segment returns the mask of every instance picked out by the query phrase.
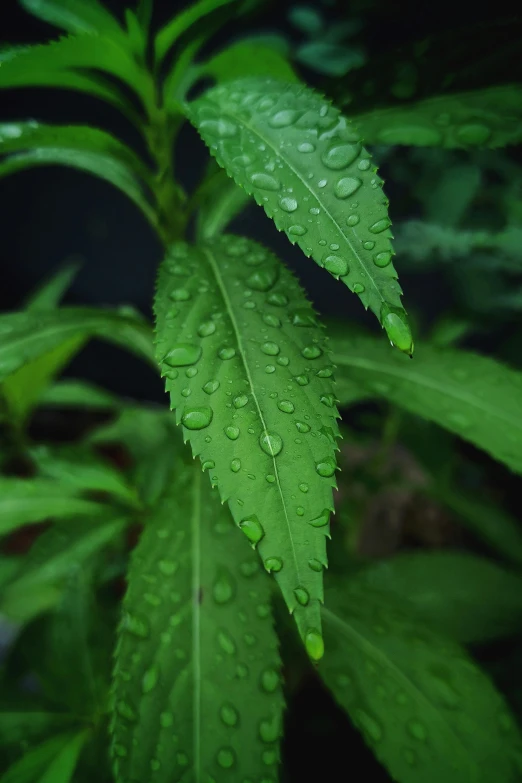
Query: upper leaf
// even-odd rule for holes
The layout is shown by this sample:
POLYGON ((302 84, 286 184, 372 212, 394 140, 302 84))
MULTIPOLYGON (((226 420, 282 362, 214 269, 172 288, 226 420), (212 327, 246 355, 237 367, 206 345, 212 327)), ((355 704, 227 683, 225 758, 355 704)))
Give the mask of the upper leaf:
POLYGON ((57 27, 72 33, 95 33, 119 40, 125 39, 124 31, 116 20, 104 5, 96 0, 19 0, 22 6, 30 13, 57 27))
POLYGON ((170 783, 174 780, 201 781, 209 779, 259 780, 264 776, 275 778, 283 710, 276 634, 271 621, 269 580, 260 570, 258 561, 234 527, 227 508, 220 508, 217 497, 201 479, 200 472, 180 465, 174 482, 147 524, 132 559, 116 658, 113 693, 112 750, 117 783, 127 783, 131 780, 170 783))
POLYGON ((26 302, 25 309, 33 311, 42 311, 51 310, 57 307, 68 289, 71 285, 80 267, 80 263, 74 262, 63 266, 32 293, 31 293, 26 302))
POLYGON ((284 230, 292 243, 298 243, 304 253, 345 283, 377 317, 394 343, 407 352, 412 351, 412 339, 400 299, 401 292, 392 262, 393 253, 386 198, 368 152, 361 146, 359 135, 346 119, 320 95, 301 85, 288 84, 268 79, 243 79, 213 88, 187 107, 188 115, 220 165, 257 201, 274 220, 279 230, 284 230))
POLYGON ((365 142, 371 144, 411 145, 420 146, 440 146, 446 149, 480 147, 496 148, 522 142, 522 85, 512 85, 491 87, 476 91, 439 96, 414 103, 375 110, 352 118, 365 142))
POLYGON ((268 571, 274 572, 290 611, 294 612, 303 638, 310 629, 312 641, 320 627, 319 603, 322 599, 322 570, 326 563, 325 535, 331 510, 335 468, 336 409, 331 367, 325 340, 313 310, 293 277, 273 255, 252 241, 232 236, 225 236, 198 249, 182 244, 173 246, 161 269, 155 306, 157 325, 157 355, 178 422, 220 493, 229 502, 235 521, 259 551, 268 571))
POLYGON ((339 397, 343 402, 343 379, 347 378, 350 388, 354 381, 378 396, 386 398, 409 411, 440 425, 482 448, 517 472, 522 472, 522 374, 511 369, 494 360, 468 352, 449 349, 438 349, 424 344, 413 362, 388 349, 377 339, 370 337, 349 338, 339 332, 332 337, 339 397))
POLYGON ((298 81, 298 77, 286 57, 274 48, 253 38, 243 39, 227 47, 213 56, 200 66, 201 73, 211 75, 217 82, 221 82, 243 78, 247 76, 261 76, 284 80, 289 83, 298 81))
POLYGON ((327 591, 328 608, 322 611, 328 653, 318 670, 338 702, 348 713, 377 757, 398 783, 464 783, 490 783, 494 780, 516 783, 522 771, 522 743, 518 729, 503 699, 487 678, 456 644, 423 626, 417 617, 410 617, 385 594, 342 581, 327 591))
POLYGON ((222 7, 234 4, 239 5, 238 0, 200 0, 197 2, 193 3, 170 20, 158 33, 155 40, 155 53, 157 61, 161 62, 170 49, 182 35, 200 20, 214 11, 222 7))

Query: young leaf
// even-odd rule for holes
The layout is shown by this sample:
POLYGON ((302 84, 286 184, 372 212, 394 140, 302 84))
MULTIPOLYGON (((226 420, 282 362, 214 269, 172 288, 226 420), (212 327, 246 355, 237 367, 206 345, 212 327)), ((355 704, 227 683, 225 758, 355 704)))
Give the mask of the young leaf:
POLYGON ((522 472, 522 374, 503 365, 495 360, 464 351, 423 346, 413 361, 389 349, 374 337, 347 338, 339 332, 332 337, 339 396, 342 404, 344 378, 351 385, 354 381, 367 389, 375 396, 383 397, 413 413, 436 423, 489 452, 494 458, 507 464, 513 471, 522 472))
POLYGON ((513 783, 519 779, 522 768, 522 743, 519 732, 505 702, 489 680, 467 656, 462 648, 421 624, 417 616, 411 617, 399 608, 401 604, 391 604, 389 596, 341 581, 327 591, 327 609, 323 610, 323 621, 328 652, 318 671, 341 707, 346 710, 379 760, 399 783, 438 783, 489 782, 495 779, 513 783))
POLYGON ((63 308, 54 311, 9 313, 0 315, 0 382, 26 363, 52 350, 75 336, 99 337, 113 342, 133 351, 146 360, 152 361, 153 349, 149 324, 134 317, 107 310, 83 308, 63 308))
POLYGON ((361 146, 359 136, 347 120, 320 95, 301 85, 286 84, 268 79, 242 79, 211 89, 201 98, 187 105, 187 113, 218 162, 236 182, 254 197, 281 230, 309 256, 348 286, 377 317, 394 343, 402 350, 412 353, 412 339, 400 299, 401 292, 393 265, 387 202, 369 155, 361 146))
POLYGON ((497 148, 522 142, 522 86, 515 84, 511 85, 490 87, 475 91, 438 96, 410 104, 381 109, 353 117, 353 121, 360 131, 365 142, 369 144, 379 144, 427 146, 440 146, 448 149, 477 147, 497 148))
POLYGON ((66 380, 60 380, 44 390, 40 398, 40 405, 47 406, 93 408, 109 409, 117 407, 121 402, 114 396, 105 390, 81 380, 68 379, 66 380))
POLYGON ((388 560, 377 562, 358 572, 352 581, 363 592, 367 590, 380 592, 407 607, 408 613, 462 644, 481 643, 516 633, 520 628, 522 617, 522 579, 514 573, 501 568, 492 561, 459 551, 400 554, 388 560))
POLYGON ((125 36, 122 28, 106 7, 96 0, 20 0, 21 5, 30 13, 54 26, 59 27, 71 33, 93 33, 106 36, 125 44, 125 36))
POLYGON ((158 33, 155 40, 155 54, 158 65, 162 61, 170 49, 183 34, 193 26, 201 19, 218 9, 228 5, 239 5, 238 0, 200 0, 190 5, 170 20, 158 33))
POLYGON ((80 263, 74 262, 65 265, 54 274, 40 286, 31 294, 26 302, 25 310, 33 312, 51 310, 57 307, 68 289, 71 285, 80 267, 80 263))
POLYGON ((286 57, 274 48, 260 42, 253 36, 252 38, 243 39, 219 52, 200 66, 201 73, 212 77, 218 82, 234 80, 248 76, 269 77, 291 83, 299 81, 297 75, 286 57))
POLYGON ((132 150, 106 132, 86 126, 50 126, 32 122, 12 123, 0 124, 0 152, 6 155, 0 161, 0 177, 8 175, 32 166, 61 164, 86 171, 107 181, 124 192, 142 211, 152 225, 156 224, 155 214, 148 200, 147 185, 151 185, 151 174, 147 168, 132 150))
POLYGON ((250 199, 249 195, 228 178, 225 172, 219 171, 220 176, 208 182, 208 189, 204 184, 201 188, 206 190, 201 195, 202 203, 197 212, 197 234, 199 240, 210 240, 222 233, 228 225, 243 209, 250 199))
POLYGON ((283 707, 277 637, 271 623, 270 582, 258 565, 257 559, 237 532, 226 508, 222 508, 198 470, 182 468, 147 524, 132 559, 116 657, 113 692, 112 751, 116 781, 147 780, 163 783, 184 779, 198 781, 229 776, 235 780, 260 780, 262 776, 275 778, 283 707))
POLYGON ((77 515, 87 515, 94 516, 106 511, 106 507, 101 504, 78 497, 78 490, 73 486, 56 481, 49 481, 42 479, 22 479, 0 476, 0 537, 26 524, 42 522, 52 517, 71 517, 77 515))
POLYGON ((326 563, 325 536, 331 509, 335 469, 336 408, 327 346, 314 312, 291 273, 267 250, 244 238, 228 235, 195 249, 181 243, 173 246, 160 271, 156 300, 157 356, 176 415, 176 422, 183 425, 184 436, 219 490, 223 501, 228 501, 235 521, 258 550, 268 571, 273 572, 304 639, 310 637, 310 650, 320 629, 319 603, 322 599, 322 570, 326 563))
POLYGON ((76 733, 69 732, 57 735, 43 743, 27 750, 21 759, 10 766, 0 780, 0 783, 70 783, 81 751, 91 734, 91 729, 85 729, 76 733))
POLYGON ((136 12, 136 16, 144 31, 148 33, 152 17, 153 7, 153 0, 138 0, 136 12))

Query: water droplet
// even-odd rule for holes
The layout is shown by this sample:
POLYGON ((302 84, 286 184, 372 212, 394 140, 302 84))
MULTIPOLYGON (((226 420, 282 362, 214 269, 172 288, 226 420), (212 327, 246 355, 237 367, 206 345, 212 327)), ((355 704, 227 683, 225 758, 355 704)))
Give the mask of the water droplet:
POLYGON ((274 667, 269 667, 262 672, 261 677, 261 686, 264 691, 268 693, 274 693, 279 686, 280 682, 280 676, 278 671, 274 667))
POLYGON ((239 719, 239 715, 237 711, 233 705, 229 703, 226 703, 221 706, 220 711, 220 717, 222 721, 226 726, 231 727, 235 727, 238 723, 239 719))
POLYGON ((255 548, 264 535, 264 530, 256 515, 252 515, 244 519, 239 522, 239 526, 254 548, 255 548))
POLYGON ((266 431, 261 434, 259 441, 262 450, 267 454, 275 457, 280 453, 283 447, 283 441, 279 435, 266 431))
POLYGON ((381 309, 381 323, 387 334, 391 342, 401 350, 411 355, 413 352, 413 341, 410 329, 404 311, 397 308, 393 308, 387 305, 383 305, 381 309))
POLYGON ((303 226, 299 224, 297 224, 290 226, 287 230, 287 234, 289 234, 293 236, 302 236, 307 233, 307 229, 303 226))
POLYGON ((248 396, 246 395, 239 395, 234 398, 233 402, 234 408, 239 409, 245 406, 248 402, 248 396))
POLYGON ((374 234, 378 234, 381 233, 388 228, 391 224, 391 220, 387 217, 379 220, 374 223, 369 227, 369 231, 374 234))
POLYGON ((348 198, 356 192, 362 184, 362 182, 359 178, 353 177, 343 177, 334 185, 334 193, 338 198, 343 199, 348 198))
POLYGON ((324 394, 326 395, 321 395, 320 400, 321 403, 327 407, 331 407, 329 408, 335 407, 336 399, 335 395, 333 394, 324 394))
POLYGON ((369 251, 373 250, 375 246, 375 242, 373 241, 365 241, 363 244, 363 248, 368 251, 369 251))
POLYGON ((321 634, 317 629, 309 628, 305 635, 305 647, 308 654, 312 660, 317 661, 323 657, 324 653, 324 642, 321 634))
POLYGON ((476 145, 480 145, 488 141, 491 135, 491 129, 484 125, 479 123, 471 123, 457 128, 457 136, 460 141, 465 144, 476 145))
POLYGON ((349 269, 348 263, 343 257, 335 255, 328 255, 322 262, 324 268, 336 277, 344 276, 348 273, 349 269))
POLYGON ((316 463, 316 471, 320 476, 325 477, 330 477, 334 475, 336 468, 335 460, 331 457, 326 458, 326 459, 316 463))
POLYGON ((261 345, 261 349, 264 354, 271 356, 277 356, 280 352, 280 348, 278 344, 270 341, 267 341, 261 345))
POLYGON ((277 112, 269 119, 268 123, 271 127, 276 128, 280 128, 289 126, 293 124, 297 119, 299 115, 297 111, 292 109, 284 109, 277 112))
POLYGON ((295 410, 295 406, 291 401, 287 400, 282 400, 278 403, 278 407, 282 412, 289 413, 293 413, 295 410))
POLYGON ((267 292, 277 282, 279 275, 279 267, 275 265, 266 265, 256 270, 247 278, 246 283, 250 288, 256 291, 267 292))
POLYGON ((117 743, 113 745, 113 751, 118 758, 123 758, 127 757, 128 753, 128 752, 127 748, 121 743, 117 743))
MULTIPOLYGON (((261 757, 263 763, 268 766, 272 766, 276 764, 278 760, 278 753, 274 750, 264 750, 261 757)), ((266 783, 266 781, 262 781, 262 783, 266 783)))
POLYGON ((293 592, 296 599, 300 605, 305 606, 309 603, 310 597, 308 592, 305 588, 301 587, 296 587, 293 592))
POLYGON ((197 407, 185 408, 181 420, 183 426, 190 430, 200 430, 205 428, 211 423, 213 416, 213 412, 211 408, 207 406, 197 407))
POLYGON ((309 209, 309 213, 316 216, 320 214, 320 209, 317 207, 312 207, 309 209))
POLYGON ((312 558, 308 560, 308 565, 310 569, 316 572, 321 572, 323 569, 323 565, 318 559, 312 558))
POLYGON ((275 483, 275 476, 272 474, 267 474, 265 477, 266 481, 269 483, 275 483))
POLYGON ((298 506, 297 508, 296 506, 296 514, 299 516, 303 516, 305 512, 304 508, 302 506, 298 506))
POLYGON ((354 712, 354 717, 356 725, 361 728, 367 738, 371 742, 377 742, 382 739, 383 733, 381 726, 375 719, 366 712, 360 709, 356 709, 354 712))
POLYGON ((235 585, 230 575, 226 571, 222 570, 219 574, 214 583, 212 592, 215 602, 219 604, 224 604, 229 602, 233 597, 235 593, 235 585))
POLYGON ((275 372, 276 371, 276 367, 273 365, 269 365, 271 364, 267 365, 266 364, 265 371, 267 374, 271 374, 275 372))
POLYGON ((427 732, 425 726, 421 722, 416 720, 408 721, 407 727, 408 731, 413 738, 421 742, 425 742, 427 738, 427 732))
POLYGON ((220 385, 219 381, 215 380, 211 380, 204 384, 203 388, 202 386, 204 392, 209 395, 213 394, 218 389, 220 385))
POLYGON ((301 386, 305 386, 309 384, 309 380, 308 376, 304 375, 297 375, 299 376, 295 376, 294 380, 301 386))
POLYGON ((354 293, 359 294, 363 293, 365 290, 365 286, 360 283, 356 283, 353 285, 353 289, 352 289, 354 293))
POLYGON ((239 437, 240 433, 240 429, 236 426, 229 426, 225 428, 224 429, 225 435, 231 440, 235 440, 239 437))
POLYGON ((330 511, 328 509, 324 509, 322 513, 316 518, 312 520, 308 523, 314 527, 323 527, 327 525, 329 520, 330 515, 330 511))
POLYGON ((278 557, 270 557, 264 560, 264 566, 267 572, 271 573, 272 572, 278 572, 282 569, 283 565, 283 561, 278 557))
POLYGON ((359 155, 362 147, 358 144, 335 144, 322 154, 321 158, 324 165, 328 168, 334 170, 338 170, 348 167, 359 155))
POLYGON ((281 729, 280 720, 278 715, 275 715, 270 718, 260 721, 259 728, 259 735, 262 741, 268 743, 275 742, 281 735, 281 729))
POLYGON ((206 337, 211 335, 215 333, 216 329, 216 324, 212 321, 208 321, 201 324, 198 329, 198 335, 201 337, 206 337))
POLYGON ((384 251, 376 254, 373 258, 374 264, 380 268, 384 268, 390 264, 392 257, 392 253, 389 251, 384 251))
POLYGON ((274 306, 280 306, 284 307, 284 306, 288 305, 288 299, 286 295, 282 293, 272 293, 267 296, 266 302, 274 306))
POLYGON ((306 433, 310 431, 311 427, 307 423, 299 421, 296 421, 295 424, 298 431, 298 432, 302 433, 306 433))
POLYGON ((224 769, 228 769, 232 768, 235 764, 236 759, 234 751, 231 747, 222 747, 218 752, 216 758, 217 762, 220 767, 224 769))
POLYGON ((142 690, 144 694, 151 692, 157 684, 159 675, 157 668, 153 666, 145 672, 143 676, 142 683, 142 690))
POLYGON ((361 171, 366 171, 370 168, 371 164, 369 159, 365 158, 358 163, 358 169, 361 171))
POLYGON ((162 712, 160 715, 160 724, 162 728, 167 728, 171 727, 174 723, 174 717, 173 713, 169 712, 162 712))
POLYGON ((304 153, 311 153, 315 151, 315 147, 314 144, 307 142, 302 142, 298 144, 297 148, 299 152, 304 153))
POLYGON ((202 352, 201 346, 188 343, 178 343, 173 345, 164 358, 164 363, 171 367, 177 367, 191 365, 198 361, 201 356, 202 352))
POLYGON ((235 655, 236 651, 236 645, 233 639, 229 633, 225 630, 220 630, 217 634, 217 641, 220 649, 228 655, 235 655))
POLYGON ((239 472, 241 465, 240 459, 236 458, 231 461, 230 465, 230 469, 235 473, 239 472))
POLYGON ((273 327, 280 327, 281 323, 280 319, 272 313, 267 313, 262 316, 263 322, 267 325, 273 327))
POLYGON ((237 131, 237 126, 229 120, 225 118, 220 118, 216 119, 207 119, 200 122, 199 127, 202 132, 206 132, 212 135, 222 138, 230 138, 236 135, 237 131))
POLYGON ((182 288, 174 289, 170 294, 169 298, 173 301, 178 302, 188 301, 191 297, 191 293, 186 289, 182 288))
POLYGON ((295 211, 298 207, 298 203, 296 199, 292 197, 284 197, 280 198, 279 203, 280 208, 286 212, 290 213, 295 211))
POLYGON ((236 352, 234 348, 232 347, 223 347, 218 351, 218 355, 220 359, 225 360, 229 360, 235 356, 236 352))
POLYGON ((309 344, 311 345, 306 346, 301 350, 301 354, 304 358, 309 359, 314 359, 319 357, 322 355, 322 351, 320 347, 314 344, 309 344))
POLYGON ((274 177, 267 173, 261 172, 255 172, 250 177, 250 181, 254 186, 264 190, 273 191, 279 190, 281 186, 279 181, 274 177))
POLYGON ((244 664, 239 664, 237 665, 236 670, 236 677, 239 679, 246 679, 249 675, 249 671, 248 667, 244 664))
POLYGON ((134 722, 137 720, 137 716, 133 708, 128 703, 123 700, 118 700, 116 704, 116 710, 121 717, 130 722, 134 722))
POLYGON ((150 632, 148 621, 137 616, 126 612, 123 616, 122 629, 140 638, 145 639, 149 638, 150 632))
POLYGON ((356 225, 360 222, 360 219, 358 215, 354 214, 348 217, 346 223, 347 221, 348 226, 352 227, 356 225))

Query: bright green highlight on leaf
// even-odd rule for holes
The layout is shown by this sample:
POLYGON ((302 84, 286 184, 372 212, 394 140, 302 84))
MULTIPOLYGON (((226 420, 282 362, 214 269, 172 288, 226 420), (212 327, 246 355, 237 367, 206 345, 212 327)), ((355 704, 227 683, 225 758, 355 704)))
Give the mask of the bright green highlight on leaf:
POLYGON ((308 567, 310 558, 326 565, 325 537, 331 510, 335 468, 336 409, 328 347, 315 314, 293 276, 269 251, 247 239, 227 235, 196 250, 183 243, 172 247, 163 264, 156 293, 156 352, 177 419, 213 484, 218 487, 222 500, 227 500, 237 525, 250 534, 261 558, 279 557, 284 565, 274 574, 303 637, 310 628, 320 631, 319 603, 322 599, 322 573, 308 567))

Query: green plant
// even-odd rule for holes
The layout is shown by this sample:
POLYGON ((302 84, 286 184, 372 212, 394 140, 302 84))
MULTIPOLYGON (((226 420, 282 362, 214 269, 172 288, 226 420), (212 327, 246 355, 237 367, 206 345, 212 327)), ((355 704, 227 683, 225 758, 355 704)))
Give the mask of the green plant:
MULTIPOLYGON (((0 52, 0 88, 57 87, 81 91, 111 103, 135 126, 147 150, 141 155, 102 129, 15 121, 0 125, 0 177, 45 163, 72 166, 106 179, 132 200, 165 245, 154 302, 156 331, 136 312, 58 306, 75 269, 65 268, 16 312, 0 315, 0 369, 4 474, 0 480, 0 533, 6 537, 26 524, 53 520, 23 557, 4 553, 0 559, 1 613, 22 627, 2 670, 3 702, 0 731, 7 769, 1 783, 110 779, 104 756, 107 722, 111 738, 112 770, 116 781, 276 781, 284 712, 279 636, 292 650, 294 626, 285 611, 271 617, 282 598, 318 674, 394 779, 401 781, 517 781, 522 774, 522 741, 507 702, 463 647, 512 634, 521 618, 522 533, 514 519, 455 490, 445 450, 449 444, 427 428, 428 449, 414 442, 422 425, 402 426, 411 413, 467 440, 518 474, 522 471, 522 373, 499 362, 452 346, 469 326, 451 322, 421 342, 413 362, 413 341, 395 273, 388 206, 376 167, 362 142, 453 149, 495 148, 521 142, 521 87, 508 85, 344 116, 320 94, 300 82, 290 62, 267 41, 245 39, 205 58, 200 49, 231 14, 247 13, 255 3, 236 0, 199 0, 152 34, 150 0, 125 13, 125 28, 96 0, 20 0, 25 9, 66 31, 67 36, 41 46, 3 48, 0 52), (381 482, 400 427, 430 474, 431 492, 513 565, 513 570, 468 553, 408 554, 383 564, 364 564, 350 546, 323 581, 337 467, 338 403, 345 407, 377 397, 388 406, 379 448, 365 472, 367 486, 381 482), (377 318, 390 342, 331 323, 329 341, 315 311, 294 276, 273 253, 252 240, 225 232, 251 196, 295 245, 354 293, 377 318), (162 373, 173 413, 120 400, 83 382, 54 381, 68 361, 93 336, 132 350, 162 373), (31 414, 40 405, 76 406, 112 412, 112 419, 66 447, 36 444, 27 432, 31 414), (195 191, 187 195, 176 176, 180 129, 187 120, 196 128, 214 158, 195 191), (101 448, 117 443, 131 459, 123 470, 101 448), (110 589, 125 574, 127 585, 122 610, 110 589), (28 670, 39 678, 36 696, 19 687, 28 670), (137 523, 141 535, 128 564, 129 536, 137 523), (197 461, 192 463, 179 437, 180 428, 197 461), (476 610, 479 599, 489 605, 489 613, 476 610), (202 91, 202 78, 217 83, 202 91)), ((518 232, 460 231, 421 222, 422 249, 402 230, 403 253, 420 260, 429 240, 442 257, 478 247, 517 259, 518 232)), ((353 540, 357 501, 340 504, 340 536, 353 540)))

